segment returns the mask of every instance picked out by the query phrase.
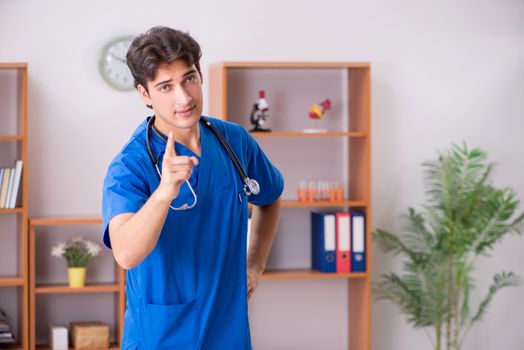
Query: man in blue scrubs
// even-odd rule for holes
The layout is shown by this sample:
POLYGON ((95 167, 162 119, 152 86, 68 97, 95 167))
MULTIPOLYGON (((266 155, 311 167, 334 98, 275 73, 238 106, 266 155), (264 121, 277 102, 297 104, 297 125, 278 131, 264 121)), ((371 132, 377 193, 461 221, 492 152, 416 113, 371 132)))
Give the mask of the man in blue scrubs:
POLYGON ((111 249, 118 264, 126 270, 126 290, 127 298, 122 349, 211 349, 224 350, 251 349, 248 315, 248 300, 260 281, 279 220, 280 196, 283 190, 283 178, 278 169, 274 167, 253 138, 241 126, 208 117, 229 143, 249 177, 259 181, 260 193, 247 196, 231 159, 215 134, 201 121, 202 103, 202 76, 199 62, 201 53, 198 43, 186 33, 164 27, 156 27, 134 39, 127 55, 127 61, 135 80, 135 85, 142 99, 154 112, 153 124, 148 128, 149 117, 140 124, 124 147, 111 162, 104 183, 103 197, 104 243, 111 249), (246 251, 248 201, 254 205, 248 255, 246 251), (158 162, 158 172, 153 163, 152 157, 158 162), (191 209, 177 210, 185 205, 191 209), (150 153, 146 140, 148 132, 150 153))

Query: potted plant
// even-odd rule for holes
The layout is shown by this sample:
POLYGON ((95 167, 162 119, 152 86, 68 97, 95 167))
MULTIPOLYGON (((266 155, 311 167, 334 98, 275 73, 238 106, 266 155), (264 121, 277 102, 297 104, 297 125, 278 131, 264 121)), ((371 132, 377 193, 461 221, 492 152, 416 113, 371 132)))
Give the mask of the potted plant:
POLYGON ((84 287, 85 283, 86 269, 86 265, 91 258, 98 255, 101 249, 101 248, 96 242, 80 237, 70 239, 66 242, 62 242, 53 247, 51 251, 51 255, 57 257, 61 257, 66 260, 68 268, 69 286, 72 288, 79 288, 84 287))
POLYGON ((445 349, 460 349, 470 328, 483 317, 494 295, 502 288, 520 285, 520 280, 513 272, 501 272, 494 275, 492 283, 480 304, 473 309, 470 304, 470 293, 474 287, 472 275, 476 258, 491 252, 495 244, 511 233, 521 234, 523 229, 524 213, 515 214, 519 203, 514 192, 508 188, 497 188, 489 183, 493 165, 486 162, 486 153, 480 149, 469 150, 465 144, 461 147, 455 145, 440 154, 437 160, 424 163, 428 201, 421 211, 409 208, 404 218, 404 232, 398 236, 380 228, 373 232, 374 239, 385 252, 390 252, 403 258, 403 274, 392 273, 384 274, 373 286, 375 298, 389 300, 396 304, 407 317, 409 323, 418 328, 433 328, 433 335, 427 332, 436 350, 445 349))

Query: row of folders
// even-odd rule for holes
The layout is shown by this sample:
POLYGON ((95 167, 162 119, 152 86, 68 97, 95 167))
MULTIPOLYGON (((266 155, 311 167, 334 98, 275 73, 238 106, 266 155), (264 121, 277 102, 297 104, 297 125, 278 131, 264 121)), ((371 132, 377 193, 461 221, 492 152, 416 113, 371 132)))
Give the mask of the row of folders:
POLYGON ((0 209, 14 209, 20 202, 20 193, 22 169, 22 160, 16 160, 14 168, 0 168, 0 209))
POLYGON ((311 212, 311 231, 312 263, 313 269, 323 272, 338 273, 365 272, 366 268, 365 231, 365 213, 357 211, 349 212, 311 212))

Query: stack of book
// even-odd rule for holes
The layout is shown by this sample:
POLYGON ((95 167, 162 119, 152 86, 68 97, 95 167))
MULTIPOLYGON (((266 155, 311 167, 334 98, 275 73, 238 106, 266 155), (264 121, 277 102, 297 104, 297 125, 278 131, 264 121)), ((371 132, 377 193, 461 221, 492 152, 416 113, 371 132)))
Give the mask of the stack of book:
POLYGON ((312 268, 322 272, 343 273, 362 272, 366 272, 365 225, 365 212, 353 211, 349 212, 311 212, 312 264, 312 268))
POLYGON ((0 209, 14 209, 18 205, 19 201, 19 196, 21 184, 21 180, 22 168, 23 163, 22 160, 16 160, 14 168, 0 168, 0 209))
POLYGON ((6 316, 4 311, 0 309, 0 343, 14 343, 15 341, 10 325, 8 324, 6 316))

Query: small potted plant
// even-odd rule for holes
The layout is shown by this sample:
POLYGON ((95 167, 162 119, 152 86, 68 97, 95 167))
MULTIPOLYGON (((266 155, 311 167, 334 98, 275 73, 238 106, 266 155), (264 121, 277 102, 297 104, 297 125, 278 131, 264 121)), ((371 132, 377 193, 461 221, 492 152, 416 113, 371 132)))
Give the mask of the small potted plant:
POLYGON ((52 248, 51 255, 57 257, 61 257, 65 259, 68 266, 69 286, 72 288, 79 288, 84 287, 85 283, 86 270, 86 266, 89 260, 100 253, 101 249, 100 245, 93 241, 80 237, 70 239, 66 242, 61 242, 52 248))

